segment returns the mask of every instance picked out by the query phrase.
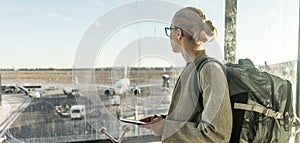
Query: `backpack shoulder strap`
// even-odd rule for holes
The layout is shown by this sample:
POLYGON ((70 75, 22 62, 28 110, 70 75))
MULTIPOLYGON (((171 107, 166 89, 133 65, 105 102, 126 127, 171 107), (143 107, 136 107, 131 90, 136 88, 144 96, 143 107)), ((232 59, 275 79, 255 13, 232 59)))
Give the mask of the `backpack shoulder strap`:
POLYGON ((210 57, 208 57, 206 58, 200 62, 198 63, 196 68, 197 72, 201 71, 201 70, 205 64, 211 61, 218 63, 222 68, 224 73, 225 73, 226 76, 226 71, 225 67, 222 63, 215 59, 210 57))
POLYGON ((196 78, 198 82, 196 83, 198 83, 198 87, 200 87, 200 92, 202 95, 202 88, 200 86, 202 85, 200 85, 199 76, 198 72, 200 72, 204 65, 209 62, 212 61, 217 63, 222 67, 223 71, 225 74, 226 77, 226 71, 225 67, 222 63, 215 59, 210 57, 206 57, 205 59, 199 62, 196 66, 196 78))

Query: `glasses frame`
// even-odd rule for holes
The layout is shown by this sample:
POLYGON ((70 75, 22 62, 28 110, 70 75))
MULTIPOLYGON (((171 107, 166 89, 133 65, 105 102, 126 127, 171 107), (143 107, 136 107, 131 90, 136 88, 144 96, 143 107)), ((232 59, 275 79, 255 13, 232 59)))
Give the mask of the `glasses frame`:
POLYGON ((165 32, 166 36, 170 37, 171 34, 171 30, 175 30, 180 29, 183 37, 184 35, 183 30, 181 28, 177 27, 165 27, 165 32), (170 32, 169 31, 170 34, 168 34, 168 32, 169 30, 170 32))
POLYGON ((179 28, 176 27, 165 27, 165 32, 166 36, 170 37, 171 34, 171 30, 175 30, 179 28), (168 32, 169 30, 170 32, 168 32))

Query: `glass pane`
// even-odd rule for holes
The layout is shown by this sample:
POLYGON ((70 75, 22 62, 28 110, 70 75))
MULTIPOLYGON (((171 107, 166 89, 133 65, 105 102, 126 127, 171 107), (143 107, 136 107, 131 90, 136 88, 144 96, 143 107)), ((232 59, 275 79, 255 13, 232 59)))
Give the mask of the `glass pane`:
MULTIPOLYGON (((238 1, 237 9, 237 47, 236 49, 237 59, 248 58, 252 60, 255 65, 264 71, 272 73, 284 79, 288 80, 292 83, 293 95, 293 101, 294 111, 296 110, 295 106, 296 102, 296 84, 298 44, 299 12, 299 0, 293 0, 288 1, 278 0, 265 0, 263 1, 257 0, 250 1, 238 1)), ((294 142, 293 138, 291 138, 290 142, 294 142)))
POLYGON ((296 88, 297 59, 298 39, 298 0, 285 1, 279 0, 269 0, 263 1, 255 0, 250 3, 245 1, 238 1, 237 32, 237 59, 248 58, 252 60, 254 64, 259 65, 263 68, 283 78, 285 78, 291 81, 293 85, 294 93, 296 88))
POLYGON ((203 45, 212 56, 222 60, 224 40, 224 2, 219 0, 199 1, 184 0, 152 1, 126 0, 110 1, 94 0, 73 2, 73 1, 19 1, 1 0, 0 5, 0 44, 1 48, 0 57, 0 73, 2 77, 2 90, 0 114, 0 137, 6 136, 7 142, 67 142, 84 141, 107 140, 107 136, 98 132, 105 127, 110 135, 117 139, 122 131, 125 124, 131 130, 126 133, 124 142, 132 142, 159 141, 160 137, 155 137, 147 130, 139 128, 135 125, 120 122, 118 118, 132 119, 137 120, 150 115, 167 113, 173 87, 179 75, 186 63, 180 54, 173 53, 170 44, 170 40, 165 34, 164 28, 170 26, 171 18, 177 10, 187 6, 193 6, 201 8, 218 29, 218 39, 210 44, 203 45))
MULTIPOLYGON (((125 124, 131 129, 126 135, 127 142, 139 140, 146 141, 159 141, 160 137, 155 137, 147 130, 139 128, 135 125, 121 122, 117 118, 122 118, 138 120, 149 115, 159 114, 166 114, 169 106, 173 87, 182 69, 186 64, 180 54, 172 53, 169 38, 165 35, 164 28, 169 27, 172 16, 179 9, 186 6, 193 6, 201 8, 218 29, 218 36, 215 42, 203 45, 211 56, 223 61, 225 1, 215 0, 171 0, 141 1, 137 0, 117 1, 90 0, 85 1, 19 1, 1 0, 0 5, 0 45, 1 49, 0 56, 1 92, 2 90, 0 114, 0 138, 6 136, 7 142, 63 142, 105 140, 109 138, 98 131, 104 127, 114 138, 118 138, 125 124)), ((291 81, 293 86, 294 104, 295 106, 297 48, 298 48, 299 6, 299 0, 253 0, 249 1, 238 1, 237 10, 237 24, 236 51, 237 59, 248 58, 252 60, 257 67, 291 81)))

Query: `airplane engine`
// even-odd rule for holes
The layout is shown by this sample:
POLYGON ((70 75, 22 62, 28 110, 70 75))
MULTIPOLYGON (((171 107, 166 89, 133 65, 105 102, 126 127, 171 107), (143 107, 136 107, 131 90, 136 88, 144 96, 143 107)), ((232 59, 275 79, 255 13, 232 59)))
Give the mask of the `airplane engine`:
POLYGON ((107 95, 114 95, 115 93, 113 89, 114 88, 107 88, 104 90, 104 94, 107 95))
POLYGON ((132 91, 136 97, 137 96, 139 95, 143 92, 142 91, 140 88, 136 87, 135 86, 132 90, 132 91))

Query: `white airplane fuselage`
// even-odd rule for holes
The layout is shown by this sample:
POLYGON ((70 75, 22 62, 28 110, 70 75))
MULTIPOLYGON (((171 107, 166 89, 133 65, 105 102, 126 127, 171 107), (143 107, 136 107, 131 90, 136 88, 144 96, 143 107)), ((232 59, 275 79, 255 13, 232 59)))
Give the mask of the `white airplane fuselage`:
MULTIPOLYGON (((143 85, 136 85, 132 86, 128 77, 127 79, 127 67, 125 67, 124 72, 124 78, 121 79, 116 82, 111 86, 103 85, 96 85, 99 87, 105 88, 104 90, 104 94, 107 95, 124 95, 132 93, 137 96, 141 94, 143 89, 141 88, 145 88, 153 86, 161 86, 161 84, 148 84, 150 83, 143 85)), ((169 76, 168 78, 163 78, 165 83, 167 80, 169 80, 169 76)), ((166 75, 162 76, 165 77, 166 75)), ((167 84, 166 86, 168 86, 167 84)))
POLYGON ((120 80, 115 83, 113 87, 114 87, 114 90, 115 94, 120 95, 124 94, 125 93, 130 90, 130 80, 128 78, 124 78, 120 80))

